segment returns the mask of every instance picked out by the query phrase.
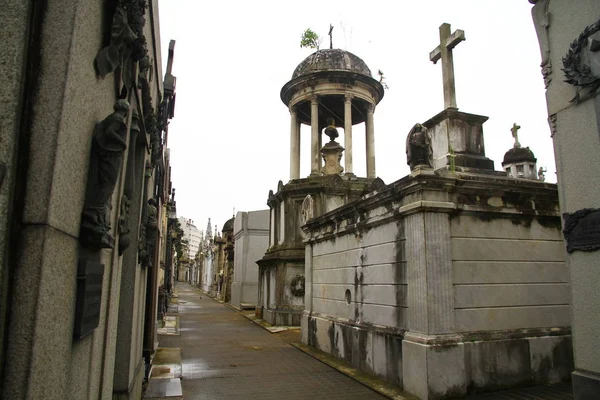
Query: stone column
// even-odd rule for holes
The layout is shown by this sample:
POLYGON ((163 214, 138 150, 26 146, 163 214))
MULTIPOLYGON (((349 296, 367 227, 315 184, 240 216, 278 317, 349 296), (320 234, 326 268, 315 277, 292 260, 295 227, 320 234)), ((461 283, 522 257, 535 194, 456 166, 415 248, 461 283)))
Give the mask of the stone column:
POLYGON ((345 157, 345 175, 353 175, 352 147, 352 103, 353 95, 346 95, 345 98, 344 125, 344 135, 345 157))
MULTIPOLYGON (((407 279, 409 288, 408 303, 408 330, 402 342, 403 385, 406 391, 423 399, 438 398, 440 393, 456 396, 466 396, 465 354, 464 345, 457 336, 452 335, 454 327, 454 304, 452 278, 452 258, 449 214, 424 210, 405 218, 406 239, 407 279), (431 378, 439 375, 443 372, 444 379, 431 378)), ((450 202, 446 204, 439 202, 440 207, 454 207, 450 202)))
POLYGON ((375 161, 374 136, 374 115, 375 105, 370 103, 367 109, 366 132, 366 156, 367 178, 376 178, 375 161))
POLYGON ((311 175, 319 175, 320 158, 319 149, 320 151, 319 140, 318 111, 318 99, 316 95, 311 98, 311 175))
POLYGON ((290 180, 299 178, 300 168, 300 134, 296 111, 290 106, 290 172, 290 180))

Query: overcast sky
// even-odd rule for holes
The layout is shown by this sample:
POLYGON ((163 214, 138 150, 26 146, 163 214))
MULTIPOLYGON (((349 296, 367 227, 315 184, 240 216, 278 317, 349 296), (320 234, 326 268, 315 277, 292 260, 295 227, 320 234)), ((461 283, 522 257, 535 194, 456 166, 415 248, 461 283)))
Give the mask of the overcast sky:
MULTIPOLYGON (((465 31, 466 40, 454 49, 457 104, 461 111, 490 117, 484 125, 486 155, 495 161, 495 169, 500 171, 503 155, 514 144, 510 129, 515 122, 521 126, 519 142, 533 150, 540 166, 547 167, 547 181, 556 182, 554 155, 547 119, 543 80, 540 71, 540 54, 531 18, 531 4, 525 0, 459 0, 398 1, 304 0, 300 2, 278 1, 233 1, 161 0, 159 4, 161 39, 165 66, 169 39, 176 39, 173 73, 177 78, 177 100, 175 114, 169 128, 169 147, 171 151, 172 180, 175 188, 178 215, 193 219, 197 227, 205 230, 209 216, 219 230, 233 212, 265 209, 269 190, 276 191, 278 180, 289 181, 289 113, 279 96, 281 87, 290 80, 295 67, 315 50, 299 47, 301 33, 308 27, 323 37, 321 48, 329 48, 328 27, 333 24, 333 46, 353 53, 364 60, 376 79, 379 68, 384 72, 389 89, 375 111, 375 148, 377 175, 388 184, 410 173, 406 164, 405 141, 407 133, 416 122, 424 122, 443 110, 442 65, 429 62, 429 54, 439 43, 439 26, 445 22, 465 31)), ((353 128, 354 173, 366 177, 364 128, 362 124, 353 128)), ((301 129, 301 178, 310 174, 310 130, 308 126, 301 129)), ((338 140, 343 145, 343 133, 338 140)))

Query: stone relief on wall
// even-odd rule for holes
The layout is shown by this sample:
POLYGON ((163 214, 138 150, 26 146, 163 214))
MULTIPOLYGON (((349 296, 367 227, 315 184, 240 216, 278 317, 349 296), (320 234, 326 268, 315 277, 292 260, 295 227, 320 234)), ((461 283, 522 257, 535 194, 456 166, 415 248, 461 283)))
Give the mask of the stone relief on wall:
POLYGON ((577 87, 577 91, 575 96, 571 101, 577 104, 581 101, 582 97, 593 95, 600 86, 600 19, 597 22, 585 28, 578 38, 572 42, 566 55, 563 59, 563 71, 565 74, 566 82, 577 87))
POLYGON ((158 215, 157 202, 155 198, 149 198, 147 205, 147 220, 145 228, 145 233, 146 249, 147 255, 145 259, 145 263, 143 265, 148 267, 152 267, 154 262, 154 249, 155 249, 158 232, 158 215))
POLYGON ((563 233, 567 243, 567 252, 571 253, 576 250, 587 251, 592 251, 600 249, 600 209, 591 209, 585 208, 572 213, 563 213, 564 224, 563 233))
POLYGON ((302 225, 306 224, 310 219, 314 218, 314 201, 311 195, 307 195, 304 199, 302 203, 301 215, 301 219, 302 225))
POLYGON ((110 44, 99 51, 95 59, 95 64, 97 71, 102 78, 114 71, 119 67, 122 67, 123 80, 128 88, 134 85, 132 65, 147 55, 147 42, 144 35, 145 15, 147 4, 146 0, 139 0, 135 1, 127 0, 120 0, 113 16, 110 34, 111 35, 110 44))
POLYGON ((130 237, 129 218, 129 213, 131 201, 124 193, 121 198, 120 207, 119 217, 118 221, 119 239, 119 255, 122 255, 129 246, 131 241, 130 237))
POLYGON ((406 144, 407 163, 410 167, 412 172, 417 166, 431 168, 432 166, 432 159, 433 151, 432 151, 430 135, 426 127, 419 123, 416 123, 407 135, 406 144))
POLYGON ((299 297, 304 296, 305 292, 305 277, 302 275, 296 275, 293 279, 290 284, 290 289, 292 294, 299 297))
POLYGON ((551 76, 552 72, 552 65, 550 57, 549 35, 549 31, 551 16, 548 10, 550 0, 535 1, 531 0, 529 1, 535 5, 532 9, 532 16, 538 39, 542 59, 540 65, 545 84, 545 88, 548 88, 552 80, 551 76))
POLYGON ((85 203, 82 218, 80 234, 80 242, 87 247, 97 249, 114 247, 114 238, 110 231, 111 199, 122 166, 123 154, 127 147, 127 119, 130 106, 126 100, 118 100, 114 106, 114 112, 96 125, 93 134, 85 203))

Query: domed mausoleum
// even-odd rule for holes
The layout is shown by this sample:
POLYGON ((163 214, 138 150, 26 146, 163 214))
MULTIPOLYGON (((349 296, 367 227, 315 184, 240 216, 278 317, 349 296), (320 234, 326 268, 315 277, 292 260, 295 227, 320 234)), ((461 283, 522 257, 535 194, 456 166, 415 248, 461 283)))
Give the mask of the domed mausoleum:
POLYGON ((536 167, 537 160, 534 154, 529 147, 522 147, 518 140, 518 130, 520 126, 513 124, 511 131, 515 142, 512 148, 505 153, 502 163, 502 165, 508 176, 515 178, 538 180, 537 165, 536 167))
POLYGON ((284 85, 281 91, 281 100, 289 108, 291 118, 290 179, 298 179, 300 167, 300 124, 311 125, 311 175, 321 175, 321 163, 319 152, 322 146, 321 132, 327 125, 332 118, 335 126, 344 128, 345 160, 344 169, 346 174, 353 174, 352 151, 352 126, 365 122, 366 128, 367 178, 375 178, 374 129, 374 113, 377 105, 383 97, 384 89, 380 82, 372 78, 370 70, 364 61, 350 52, 339 49, 326 49, 316 51, 299 64, 292 75, 292 79, 284 85))
POLYGON ((269 246, 263 258, 259 262, 259 296, 256 315, 273 325, 299 325, 304 308, 305 258, 304 234, 301 227, 311 220, 360 198, 383 184, 376 176, 374 142, 374 112, 384 93, 383 85, 371 77, 371 71, 363 60, 348 51, 337 49, 317 50, 300 63, 293 72, 292 79, 283 86, 280 96, 290 113, 290 181, 286 184, 280 181, 276 192, 270 191, 267 203, 270 207, 269 246), (367 177, 357 177, 353 172, 352 126, 365 122, 367 177), (301 124, 309 125, 311 129, 310 176, 300 178, 300 158, 301 124), (343 128, 345 149, 336 140, 339 136, 338 128, 343 128), (329 142, 323 145, 323 133, 330 138, 329 142), (339 163, 344 155, 344 167, 339 163))

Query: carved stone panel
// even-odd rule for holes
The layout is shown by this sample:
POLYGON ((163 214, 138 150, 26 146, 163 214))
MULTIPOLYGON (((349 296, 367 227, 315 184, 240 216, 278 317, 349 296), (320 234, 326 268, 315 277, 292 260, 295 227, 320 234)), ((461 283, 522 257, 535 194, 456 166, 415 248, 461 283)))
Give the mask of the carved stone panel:
POLYGON ((98 327, 100 314, 101 304, 104 265, 93 261, 81 259, 79 263, 77 281, 77 293, 75 317, 73 336, 77 339, 81 339, 98 327))
POLYGON ((576 250, 589 251, 600 249, 600 209, 582 209, 572 213, 563 213, 564 223, 563 233, 567 243, 567 251, 570 253, 576 250))

